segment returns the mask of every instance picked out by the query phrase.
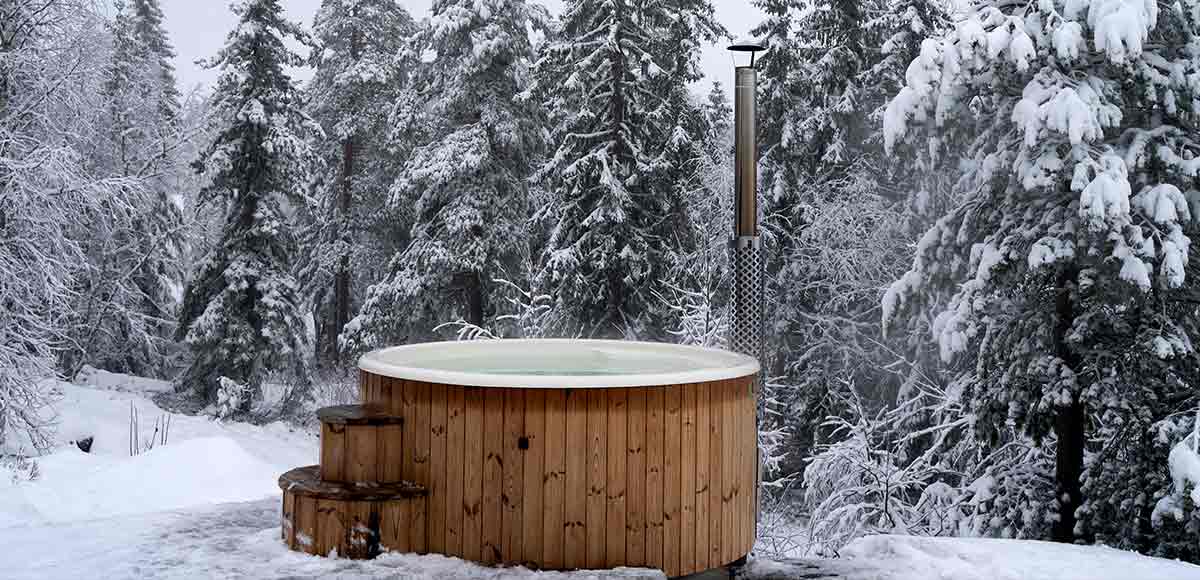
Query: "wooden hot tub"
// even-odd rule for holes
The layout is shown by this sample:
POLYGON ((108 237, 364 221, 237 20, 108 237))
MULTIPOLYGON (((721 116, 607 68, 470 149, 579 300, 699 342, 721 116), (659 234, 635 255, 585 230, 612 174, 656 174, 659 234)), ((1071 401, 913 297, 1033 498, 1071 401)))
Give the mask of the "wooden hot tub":
MULTIPOLYGON (((305 530, 304 538, 333 537, 311 549, 293 540, 294 548, 321 554, 346 536, 342 546, 364 546, 352 531, 372 529, 378 550, 359 550, 363 555, 389 549, 456 556, 479 562, 521 564, 540 569, 657 567, 674 577, 731 563, 749 552, 755 540, 756 457, 754 384, 759 370, 757 360, 730 352, 665 344, 593 340, 503 340, 409 345, 366 354, 360 361, 360 395, 365 406, 357 411, 324 411, 320 479, 342 486, 356 482, 415 484, 423 493, 407 493, 403 510, 365 509, 344 518, 340 531, 321 531, 319 513, 314 518, 298 512, 302 498, 293 498, 290 512, 285 492, 285 538, 291 521, 319 521, 305 530)), ((344 510, 323 499, 327 513, 344 510)), ((281 486, 308 489, 281 478, 281 486)))

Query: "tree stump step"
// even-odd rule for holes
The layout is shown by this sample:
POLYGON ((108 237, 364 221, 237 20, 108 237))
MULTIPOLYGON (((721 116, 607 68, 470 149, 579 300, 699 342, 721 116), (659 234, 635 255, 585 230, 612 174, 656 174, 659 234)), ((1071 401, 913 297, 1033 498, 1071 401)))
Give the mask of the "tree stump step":
POLYGON ((377 405, 343 405, 322 408, 316 412, 321 424, 321 444, 320 477, 322 481, 337 482, 364 482, 393 483, 402 481, 404 418, 387 412, 384 407, 377 405))
POLYGON ((318 465, 292 469, 278 479, 283 493, 282 538, 291 549, 317 555, 336 555, 356 559, 368 559, 386 551, 409 552, 414 541, 421 542, 424 538, 413 538, 412 534, 425 533, 410 526, 412 511, 422 509, 428 491, 423 487, 410 482, 388 483, 345 483, 320 481, 318 465))

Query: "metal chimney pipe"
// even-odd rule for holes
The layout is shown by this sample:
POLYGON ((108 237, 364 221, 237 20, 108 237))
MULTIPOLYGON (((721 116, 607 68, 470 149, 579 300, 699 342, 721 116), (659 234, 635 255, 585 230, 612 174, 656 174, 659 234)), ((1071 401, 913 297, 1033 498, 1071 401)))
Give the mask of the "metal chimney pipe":
MULTIPOLYGON (((728 47, 731 52, 750 53, 749 66, 735 66, 735 195, 734 206, 735 222, 732 242, 733 282, 732 350, 751 356, 759 360, 762 368, 767 368, 763 359, 763 313, 764 291, 763 254, 758 230, 756 112, 757 71, 754 65, 755 54, 766 49, 764 45, 755 41, 742 41, 728 47)), ((762 472, 761 449, 757 463, 759 485, 755 485, 756 525, 761 515, 760 493, 762 472)), ((756 433, 761 417, 764 403, 761 396, 764 373, 760 373, 759 379, 755 384, 758 411, 756 419, 756 433)))

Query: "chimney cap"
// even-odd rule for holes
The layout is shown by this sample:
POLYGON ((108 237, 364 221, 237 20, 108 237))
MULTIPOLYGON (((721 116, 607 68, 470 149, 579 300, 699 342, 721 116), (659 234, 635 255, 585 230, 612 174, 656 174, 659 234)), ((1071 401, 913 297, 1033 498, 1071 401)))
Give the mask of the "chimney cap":
POLYGON ((759 40, 751 37, 744 37, 738 39, 732 44, 727 47, 727 50, 734 52, 748 52, 753 53, 768 50, 765 42, 759 40))

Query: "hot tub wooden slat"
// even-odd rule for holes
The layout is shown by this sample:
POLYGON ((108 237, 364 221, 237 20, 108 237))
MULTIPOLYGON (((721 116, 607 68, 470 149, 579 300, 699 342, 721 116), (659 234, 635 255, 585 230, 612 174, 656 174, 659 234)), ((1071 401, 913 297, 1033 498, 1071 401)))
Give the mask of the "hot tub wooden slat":
POLYGON ((462 556, 463 552, 463 501, 465 485, 465 470, 463 454, 465 439, 464 425, 465 421, 464 394, 464 387, 452 386, 447 388, 447 431, 445 451, 446 481, 446 554, 462 556))
POLYGON ((664 430, 665 425, 664 408, 665 393, 663 388, 648 388, 646 435, 648 451, 646 469, 646 487, 647 491, 646 512, 646 566, 658 568, 665 567, 663 547, 663 478, 664 430))
POLYGON ((607 399, 605 391, 597 389, 587 390, 588 405, 587 410, 587 423, 588 443, 587 448, 588 466, 587 473, 588 487, 586 512, 587 518, 587 568, 600 568, 605 566, 607 525, 606 521, 607 509, 606 503, 607 481, 607 470, 606 466, 607 454, 607 399))
MULTIPOLYGON (((430 448, 431 442, 430 419, 430 385, 426 383, 405 381, 406 392, 413 398, 415 430, 414 455, 413 460, 415 464, 413 480, 428 486, 430 482, 430 448)), ((412 524, 414 530, 422 530, 426 533, 415 534, 411 539, 412 548, 416 553, 426 553, 429 531, 427 502, 413 505, 412 524)))
POLYGON ((710 527, 708 567, 713 568, 723 564, 722 541, 722 522, 723 506, 722 497, 724 485, 724 467, 721 456, 724 451, 722 438, 723 412, 721 404, 724 382, 715 382, 709 385, 709 431, 710 441, 709 445, 710 455, 709 523, 710 527))
POLYGON ((726 382, 721 389, 722 428, 723 482, 722 490, 722 561, 727 562, 736 558, 734 554, 737 544, 736 506, 735 502, 738 461, 738 438, 733 386, 726 382))
POLYGON ((525 393, 525 435, 528 440, 528 448, 524 453, 523 480, 523 513, 522 517, 523 549, 522 562, 531 563, 541 562, 543 557, 543 539, 544 529, 542 520, 544 513, 543 475, 544 471, 546 410, 545 405, 545 390, 530 390, 525 393))
POLYGON ((564 560, 566 568, 581 568, 587 565, 587 465, 587 391, 566 391, 566 428, 565 432, 566 466, 566 484, 564 490, 565 517, 567 526, 564 547, 564 560))
POLYGON ((503 444, 504 389, 489 388, 484 390, 485 405, 484 410, 484 436, 483 443, 485 452, 482 505, 482 552, 481 561, 487 563, 495 563, 500 561, 502 538, 502 514, 501 495, 503 491, 503 444))
POLYGON ((430 415, 430 449, 428 457, 429 481, 427 485, 430 491, 429 501, 427 549, 434 553, 446 553, 447 504, 446 481, 447 417, 447 389, 437 385, 426 385, 424 389, 428 392, 430 415))
POLYGON ((346 425, 341 425, 322 423, 321 427, 320 456, 321 475, 323 479, 334 481, 345 481, 346 474, 345 469, 346 425))
POLYGON ((565 392, 561 390, 548 390, 545 394, 545 463, 543 479, 544 503, 545 510, 543 521, 543 549, 542 564, 548 568, 558 568, 564 566, 564 539, 566 534, 564 512, 564 492, 566 469, 566 446, 565 442, 566 400, 565 392))
POLYGON ((478 561, 482 560, 482 489, 484 458, 483 437, 484 413, 485 409, 484 390, 479 388, 464 387, 465 427, 465 438, 463 461, 464 468, 463 533, 463 556, 467 559, 478 561))
POLYGON ((625 541, 626 564, 630 566, 640 566, 646 563, 645 541, 646 471, 646 405, 647 393, 645 388, 628 389, 627 401, 628 419, 626 448, 627 454, 625 477, 626 492, 625 541))
POLYGON ((613 567, 623 565, 627 562, 626 547, 627 432, 628 428, 627 397, 627 389, 611 389, 599 392, 607 395, 607 437, 606 544, 605 567, 613 567))
POLYGON ((523 504, 522 499, 524 487, 523 466, 524 460, 522 451, 518 446, 518 441, 524 436, 525 400, 525 391, 520 389, 500 389, 504 397, 504 430, 501 442, 502 446, 503 485, 501 497, 502 515, 500 550, 500 562, 519 562, 523 556, 523 504))
POLYGON ((693 387, 696 404, 695 414, 696 448, 695 481, 693 492, 695 503, 695 514, 696 520, 694 553, 697 567, 707 567, 709 555, 709 494, 708 490, 710 481, 709 472, 709 444, 710 434, 708 397, 710 390, 710 383, 702 383, 693 387))
POLYGON ((681 484, 681 389, 677 386, 666 387, 664 451, 664 474, 663 537, 664 564, 668 570, 680 570, 681 538, 680 496, 681 484))
MULTIPOLYGON (((346 438, 345 477, 344 481, 359 482, 375 482, 381 480, 378 468, 377 453, 379 444, 378 437, 380 430, 376 427, 346 425, 346 438)), ((325 477, 326 481, 332 478, 325 477)))
POLYGON ((681 466, 681 483, 680 487, 681 505, 680 563, 681 569, 691 570, 696 568, 696 509, 695 486, 697 447, 696 442, 696 390, 694 386, 682 387, 681 444, 682 449, 681 466))

